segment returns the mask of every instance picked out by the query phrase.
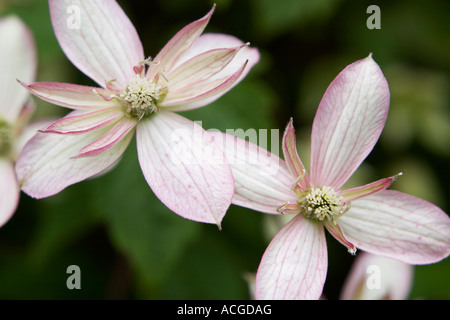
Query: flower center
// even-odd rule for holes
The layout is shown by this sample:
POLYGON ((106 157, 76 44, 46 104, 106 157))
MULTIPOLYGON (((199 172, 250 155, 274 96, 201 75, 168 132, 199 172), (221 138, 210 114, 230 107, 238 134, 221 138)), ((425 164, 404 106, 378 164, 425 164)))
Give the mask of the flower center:
POLYGON ((132 116, 140 119, 153 113, 158 111, 158 104, 167 96, 167 87, 162 87, 153 80, 136 75, 130 82, 126 88, 120 93, 119 98, 127 102, 127 107, 126 112, 132 116))
POLYGON ((8 155, 11 150, 12 146, 13 134, 13 128, 4 120, 0 118, 0 156, 4 156, 8 155))
POLYGON ((330 221, 335 222, 335 218, 337 218, 344 213, 346 208, 341 201, 342 201, 343 197, 338 195, 333 188, 326 186, 321 187, 314 187, 307 189, 299 195, 298 203, 301 211, 305 217, 311 219, 319 221, 330 221))

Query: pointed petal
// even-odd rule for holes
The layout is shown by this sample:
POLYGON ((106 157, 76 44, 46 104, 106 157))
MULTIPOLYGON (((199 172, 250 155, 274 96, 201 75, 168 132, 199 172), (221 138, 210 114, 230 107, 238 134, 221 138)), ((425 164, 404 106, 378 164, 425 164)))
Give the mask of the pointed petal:
POLYGON ((241 47, 234 47, 236 48, 224 49, 214 49, 200 54, 190 59, 166 75, 170 83, 170 90, 172 91, 183 90, 187 88, 192 87, 199 83, 208 79, 223 69, 235 56, 241 47))
POLYGON ((297 198, 291 188, 295 180, 291 176, 286 166, 285 162, 276 155, 257 145, 232 135, 218 132, 211 132, 210 135, 212 135, 217 143, 222 146, 228 162, 232 168, 235 184, 235 194, 233 198, 233 204, 249 208, 258 211, 267 213, 278 214, 277 208, 289 201, 296 202, 297 198))
POLYGON ((137 129, 137 142, 139 161, 146 180, 157 197, 170 209, 184 218, 200 222, 220 224, 231 202, 234 190, 234 184, 230 167, 226 162, 221 149, 215 142, 211 141, 208 134, 197 124, 185 118, 170 112, 160 112, 140 122, 137 129))
POLYGON ((192 45, 194 41, 198 38, 205 28, 209 21, 215 9, 215 4, 208 14, 202 18, 189 24, 180 30, 163 48, 154 59, 156 63, 151 65, 148 71, 147 77, 152 78, 160 72, 163 74, 170 73, 174 68, 177 62, 192 45))
POLYGON ((47 82, 42 82, 27 84, 21 82, 21 84, 36 96, 46 101, 61 106, 81 110, 88 110, 112 107, 121 105, 114 99, 106 99, 114 93, 110 91, 99 88, 63 83, 47 82))
POLYGON ((351 242, 347 240, 338 224, 334 224, 333 222, 327 222, 323 224, 326 228, 334 238, 346 247, 349 253, 354 254, 356 253, 356 248, 351 242))
POLYGON ((343 197, 342 202, 346 203, 369 195, 386 189, 400 176, 403 174, 401 173, 397 174, 397 175, 379 180, 364 186, 354 188, 345 190, 339 193, 343 197))
POLYGON ((19 202, 20 192, 12 163, 6 159, 0 157, 0 228, 11 218, 15 211, 19 202))
POLYGON ((340 300, 404 300, 408 299, 413 279, 413 267, 410 265, 397 260, 371 254, 361 251, 358 255, 343 286, 341 293, 340 300), (376 274, 383 275, 379 278, 379 282, 371 281, 371 277, 376 274))
POLYGON ((130 134, 113 147, 96 157, 73 158, 81 148, 105 135, 109 131, 109 126, 104 128, 79 135, 66 135, 39 133, 34 136, 25 146, 18 158, 16 165, 16 170, 19 182, 23 191, 32 197, 37 198, 43 198, 51 196, 58 193, 67 187, 71 185, 94 176, 105 171, 117 163, 128 145, 133 135, 130 134))
POLYGON ((79 154, 75 156, 77 158, 91 156, 96 156, 103 153, 118 144, 124 138, 128 136, 132 135, 137 124, 138 119, 131 119, 127 117, 123 117, 102 137, 96 140, 90 144, 80 150, 79 154))
POLYGON ((107 125, 110 125, 116 122, 125 116, 123 112, 119 107, 113 107, 113 108, 97 110, 91 112, 73 113, 53 123, 44 130, 41 131, 47 133, 72 134, 79 134, 102 128, 107 125))
POLYGON ((236 84, 246 67, 246 63, 232 75, 226 78, 217 80, 213 82, 208 82, 181 92, 172 92, 170 91, 166 98, 160 105, 164 109, 169 111, 183 111, 195 109, 209 104, 216 100, 231 89, 236 84))
POLYGON ((0 42, 2 45, 0 52, 0 95, 1 99, 0 104, 0 118, 4 118, 8 122, 12 124, 16 121, 24 104, 28 98, 28 92, 21 87, 15 80, 20 79, 24 81, 33 81, 35 77, 37 62, 36 53, 36 49, 33 37, 29 30, 20 19, 14 16, 10 16, 0 20, 0 42))
POLYGON ((116 1, 93 1, 71 0, 62 1, 58 0, 49 0, 49 5, 52 23, 57 38, 64 52, 74 65, 104 88, 106 82, 116 79, 115 85, 123 89, 134 74, 133 67, 145 59, 143 49, 138 35, 133 25, 116 1))
POLYGON ((346 67, 332 82, 325 93, 320 104, 315 117, 312 130, 311 160, 310 175, 312 185, 317 186, 329 185, 336 190, 340 189, 373 148, 381 133, 387 117, 389 105, 389 90, 387 82, 378 66, 370 56, 346 67))
POLYGON ((195 81, 187 85, 171 87, 168 96, 161 106, 167 106, 167 110, 176 111, 190 110, 202 107, 213 102, 230 90, 246 77, 248 73, 260 59, 259 51, 255 48, 251 48, 240 40, 232 36, 220 34, 204 34, 199 37, 188 51, 181 58, 177 67, 199 55, 222 48, 240 48, 236 55, 219 72, 212 74, 203 81, 195 81))
POLYGON ((224 34, 212 33, 206 33, 201 35, 185 53, 178 62, 177 67, 190 59, 198 55, 211 50, 226 48, 234 48, 241 47, 241 48, 230 62, 219 72, 210 78, 211 81, 229 76, 235 72, 238 68, 248 61, 247 65, 238 82, 242 80, 260 59, 260 55, 258 49, 250 47, 249 43, 245 43, 241 40, 233 36, 224 34))
POLYGON ((304 218, 299 214, 281 229, 271 242, 265 252, 262 259, 257 272, 255 290, 255 298, 260 300, 273 299, 279 300, 284 299, 288 300, 299 299, 306 300, 319 299, 322 293, 327 271, 327 249, 324 230, 321 224, 312 222, 304 218))
POLYGON ((283 138, 283 142, 282 144, 283 148, 283 152, 287 166, 295 180, 299 179, 298 184, 303 191, 309 187, 309 178, 305 168, 298 154, 296 144, 296 140, 295 133, 293 125, 293 119, 291 118, 286 128, 283 138), (300 179, 298 178, 303 177, 300 179))
POLYGON ((364 251, 397 259, 410 264, 425 264, 437 262, 447 257, 450 252, 450 220, 447 214, 436 206, 424 200, 394 190, 384 190, 352 202, 351 209, 337 220, 348 240, 364 251))

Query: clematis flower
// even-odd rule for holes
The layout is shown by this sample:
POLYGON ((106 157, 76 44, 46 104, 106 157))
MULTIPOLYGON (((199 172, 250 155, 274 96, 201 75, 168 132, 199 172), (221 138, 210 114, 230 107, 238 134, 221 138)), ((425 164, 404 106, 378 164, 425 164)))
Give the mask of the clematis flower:
POLYGON ((212 15, 214 8, 205 16, 181 29, 152 60, 144 56, 142 44, 134 27, 116 1, 49 0, 49 5, 52 23, 57 38, 63 50, 72 63, 100 86, 96 87, 48 82, 23 84, 30 91, 41 99, 75 110, 62 119, 54 123, 37 135, 26 145, 17 162, 16 169, 23 192, 35 198, 48 197, 60 192, 68 186, 104 172, 117 163, 130 142, 135 132, 140 166, 149 185, 158 198, 170 209, 184 218, 219 225, 231 202, 234 183, 229 165, 213 157, 220 157, 220 148, 207 138, 207 133, 198 125, 174 112, 203 107, 217 99, 242 80, 259 58, 258 51, 232 36, 220 34, 202 34, 212 15))
POLYGON ((17 207, 20 196, 20 190, 14 170, 14 163, 25 138, 29 132, 26 126, 33 107, 29 100, 29 93, 16 82, 17 77, 30 81, 34 80, 36 69, 36 52, 34 40, 29 30, 21 20, 14 16, 10 16, 0 19, 0 42, 2 46, 0 53, 0 165, 0 227, 4 225, 13 215, 17 207))
POLYGON ((343 189, 345 183, 373 148, 381 133, 387 117, 389 105, 389 90, 387 82, 371 55, 346 67, 329 86, 317 110, 312 129, 310 171, 309 175, 296 151, 295 133, 291 118, 284 134, 282 147, 284 155, 284 160, 262 148, 233 136, 216 133, 215 139, 223 142, 228 161, 232 167, 236 188, 232 203, 269 214, 293 214, 293 218, 274 236, 263 256, 256 274, 255 299, 318 299, 321 295, 327 272, 327 247, 325 237, 325 229, 351 253, 355 254, 357 248, 378 255, 389 257, 411 264, 426 264, 440 261, 448 256, 450 249, 450 218, 440 208, 424 200, 393 190, 386 190, 398 175, 382 179, 357 188, 343 189))
POLYGON ((370 254, 365 252, 361 252, 356 259, 343 286, 340 299, 345 300, 403 300, 407 299, 412 285, 413 275, 413 266, 394 259, 370 254))

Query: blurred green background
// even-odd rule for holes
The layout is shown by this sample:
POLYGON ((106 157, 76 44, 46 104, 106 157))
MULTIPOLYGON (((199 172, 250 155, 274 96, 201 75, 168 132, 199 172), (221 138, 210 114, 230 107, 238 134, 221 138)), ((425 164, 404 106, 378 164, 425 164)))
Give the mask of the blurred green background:
MULTIPOLYGON (((391 92, 391 108, 385 129, 377 145, 350 182, 364 184, 402 171, 406 173, 390 187, 429 200, 449 212, 450 107, 449 102, 450 72, 449 1, 431 0, 427 1, 275 0, 216 0, 216 10, 206 31, 231 34, 261 49, 262 59, 245 80, 218 101, 203 109, 181 113, 192 120, 201 120, 205 129, 284 129, 290 117, 294 118, 300 156, 308 163, 310 130, 316 109, 329 83, 347 65, 372 53, 388 80, 391 92), (381 29, 367 29, 367 7, 374 4, 381 8, 381 29)), ((157 200, 145 181, 138 164, 135 144, 132 143, 118 166, 106 175, 74 185, 54 197, 36 201, 22 193, 19 208, 13 217, 0 231, 0 299, 250 299, 246 278, 255 271, 271 236, 266 234, 267 216, 232 205, 225 217, 220 231, 214 226, 188 221, 171 212, 157 200), (67 290, 68 265, 78 265, 81 269, 81 290, 67 290)), ((119 1, 134 24, 143 42, 146 54, 152 56, 182 27, 206 14, 213 4, 213 0, 163 0, 141 1, 119 1)), ((54 36, 49 17, 47 0, 2 0, 0 4, 0 17, 12 13, 23 19, 33 32, 38 46, 39 64, 38 81, 47 81, 92 84, 91 80, 78 71, 63 54, 54 36)), ((448 259, 436 264, 416 267, 410 299, 450 299, 450 263, 448 259)), ((324 297, 336 300, 354 258, 332 238, 328 237, 329 265, 324 297)), ((66 110, 35 99, 37 108, 34 119, 65 115, 66 110)))

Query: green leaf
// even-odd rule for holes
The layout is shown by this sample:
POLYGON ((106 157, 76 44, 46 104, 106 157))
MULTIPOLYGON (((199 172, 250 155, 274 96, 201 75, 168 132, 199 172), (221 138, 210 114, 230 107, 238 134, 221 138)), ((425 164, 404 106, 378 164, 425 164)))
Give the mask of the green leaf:
POLYGON ((254 8, 256 25, 260 33, 269 38, 297 27, 301 27, 307 24, 314 22, 315 24, 324 22, 332 15, 340 2, 340 0, 318 0, 314 1, 304 0, 283 0, 282 5, 279 1, 269 0, 253 0, 252 4, 254 8))
POLYGON ((212 226, 206 227, 205 225, 201 238, 187 249, 183 258, 180 262, 179 267, 169 280, 160 298, 165 299, 248 299, 248 293, 247 285, 244 278, 245 272, 240 268, 239 259, 239 251, 228 242, 221 232, 214 230, 212 226))
POLYGON ((88 202, 79 199, 86 199, 89 195, 89 183, 82 182, 50 198, 37 201, 35 203, 37 215, 37 220, 33 232, 33 237, 30 242, 29 253, 30 251, 30 262, 36 267, 43 267, 51 261, 57 255, 87 235, 93 228, 99 224, 99 219, 91 209, 88 202))

